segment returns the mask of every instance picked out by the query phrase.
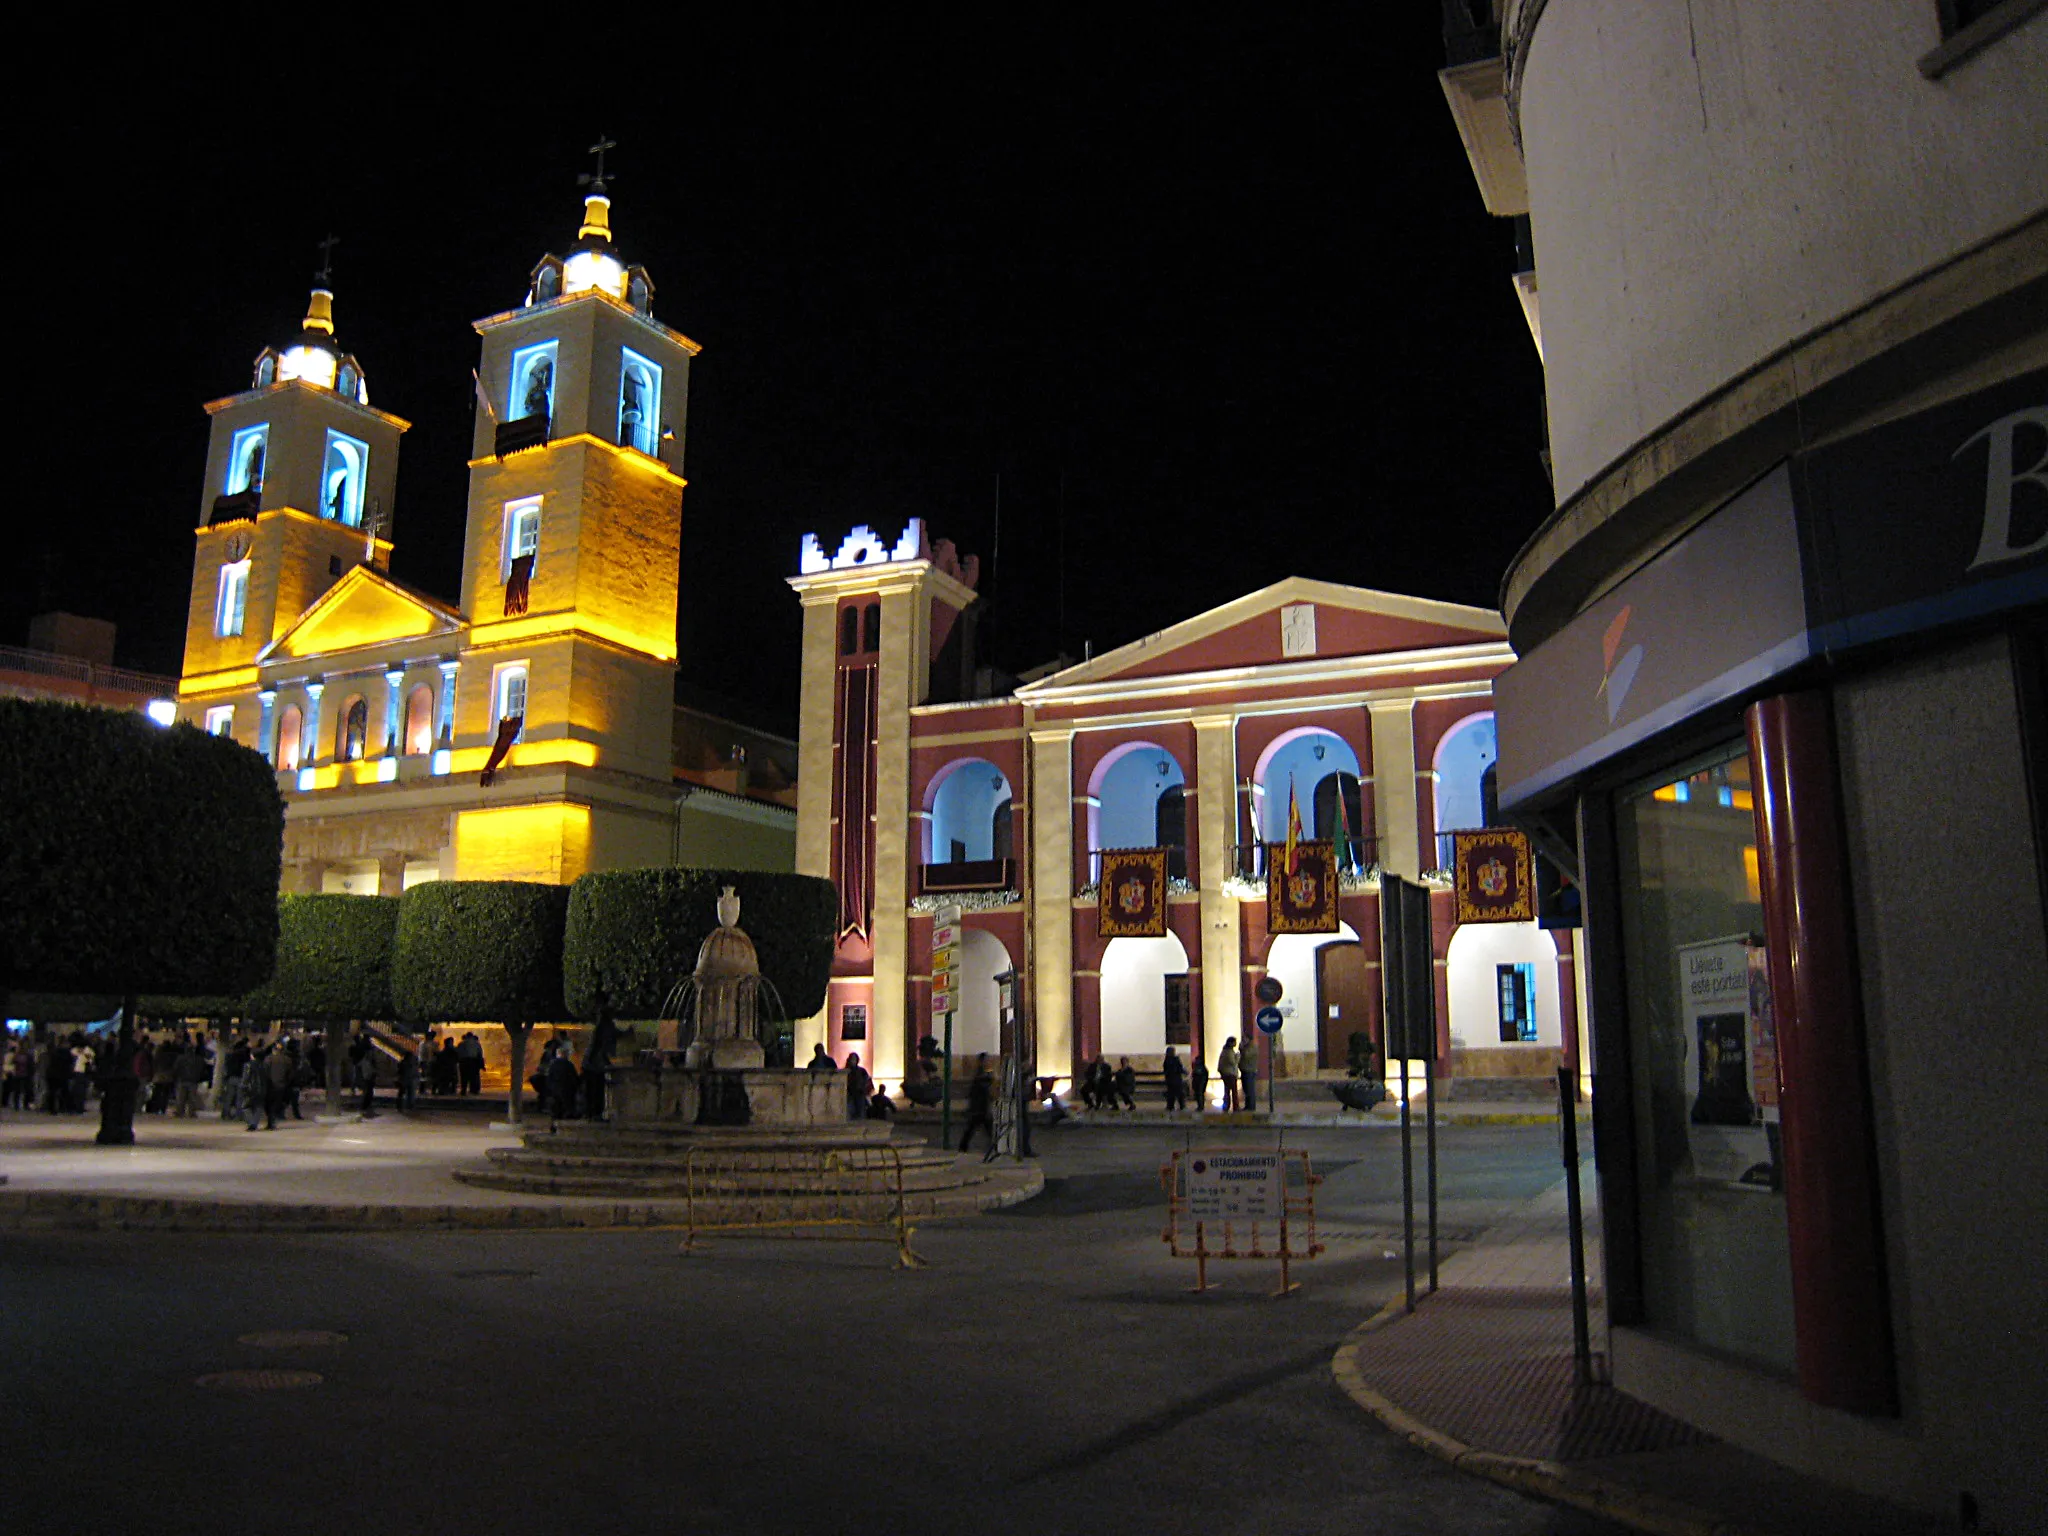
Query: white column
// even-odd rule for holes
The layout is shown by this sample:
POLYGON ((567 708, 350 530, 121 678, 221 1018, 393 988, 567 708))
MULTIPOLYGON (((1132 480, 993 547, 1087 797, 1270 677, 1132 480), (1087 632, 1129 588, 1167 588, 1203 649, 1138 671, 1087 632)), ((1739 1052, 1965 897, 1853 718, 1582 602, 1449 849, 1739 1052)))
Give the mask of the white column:
POLYGON ((1422 872, 1413 723, 1413 700, 1401 699, 1370 703, 1372 765, 1375 805, 1375 829, 1382 868, 1412 881, 1419 879, 1422 872))
POLYGON ((456 676, 459 665, 458 661, 450 660, 438 663, 441 677, 439 720, 432 766, 435 774, 444 774, 449 771, 454 717, 456 676))
POLYGON ((400 756, 401 704, 404 675, 403 670, 394 670, 384 674, 387 685, 387 731, 384 755, 393 757, 400 756))
POLYGON ((304 685, 308 698, 306 718, 302 736, 300 759, 302 769, 316 766, 321 758, 320 747, 321 699, 325 683, 310 681, 304 685))
POLYGON ((1196 716, 1196 805, 1201 923, 1201 954, 1195 958, 1202 981, 1201 1014, 1203 1059, 1212 1065, 1225 1037, 1242 1035, 1242 946, 1239 902, 1223 888, 1231 872, 1236 832, 1236 799, 1235 716, 1196 716))
POLYGON ((1029 920, 1032 926, 1032 993, 1036 1014, 1038 1074, 1070 1081, 1074 1070, 1073 965, 1073 896, 1072 733, 1070 729, 1033 730, 1029 736, 1030 778, 1027 792, 1031 881, 1029 920))
POLYGON ((273 709, 276 693, 274 689, 262 689, 258 694, 261 710, 257 747, 258 751, 276 767, 275 741, 272 734, 274 725, 273 709))

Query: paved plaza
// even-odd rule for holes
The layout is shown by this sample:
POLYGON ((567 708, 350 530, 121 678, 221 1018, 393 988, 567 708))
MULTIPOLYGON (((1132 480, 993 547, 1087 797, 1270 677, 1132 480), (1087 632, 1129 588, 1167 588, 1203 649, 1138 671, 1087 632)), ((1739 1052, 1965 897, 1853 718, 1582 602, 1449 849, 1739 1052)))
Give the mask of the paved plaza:
MULTIPOLYGON (((0 1401, 8 1444, 25 1447, 4 1506, 9 1531, 112 1530, 558 1531, 618 1527, 720 1532, 845 1530, 1596 1533, 1616 1527, 1463 1476, 1383 1430, 1338 1388, 1329 1363, 1348 1333, 1398 1290, 1398 1141, 1381 1128, 1300 1134, 1323 1172, 1329 1254, 1301 1268, 1303 1291, 1275 1302, 1269 1264, 1219 1265, 1220 1290, 1190 1295, 1191 1268, 1165 1256, 1156 1167, 1184 1135, 1127 1129, 1116 1136, 1064 1127, 1042 1137, 1045 1193, 1005 1211, 921 1228, 926 1270, 895 1270, 886 1245, 794 1240, 727 1241, 685 1258, 672 1231, 292 1233, 0 1230, 0 1401), (261 1340, 264 1335, 342 1335, 341 1341, 261 1340)), ((451 1117, 287 1128, 271 1134, 143 1120, 135 1150, 90 1148, 91 1125, 10 1115, 0 1125, 1 1194, 94 1188, 166 1195, 210 1190, 227 1199, 518 1200, 455 1185, 447 1168, 504 1138, 451 1117)), ((1484 1128, 1446 1133, 1446 1227, 1470 1236, 1553 1181, 1555 1137, 1538 1128, 1484 1128)))

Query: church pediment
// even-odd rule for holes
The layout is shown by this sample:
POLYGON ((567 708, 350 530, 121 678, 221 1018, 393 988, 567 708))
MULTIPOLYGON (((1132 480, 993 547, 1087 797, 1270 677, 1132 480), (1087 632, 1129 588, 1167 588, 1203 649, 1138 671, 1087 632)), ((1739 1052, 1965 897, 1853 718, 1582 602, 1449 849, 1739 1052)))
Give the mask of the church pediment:
POLYGON ((1488 610, 1295 577, 1195 616, 1019 690, 1025 696, 1083 685, 1100 686, 1143 679, 1396 654, 1446 647, 1501 644, 1506 634, 1500 615, 1488 610))
POLYGON ((369 566, 358 565, 348 572, 260 654, 260 662, 317 657, 441 633, 456 633, 465 626, 459 611, 404 586, 369 566))

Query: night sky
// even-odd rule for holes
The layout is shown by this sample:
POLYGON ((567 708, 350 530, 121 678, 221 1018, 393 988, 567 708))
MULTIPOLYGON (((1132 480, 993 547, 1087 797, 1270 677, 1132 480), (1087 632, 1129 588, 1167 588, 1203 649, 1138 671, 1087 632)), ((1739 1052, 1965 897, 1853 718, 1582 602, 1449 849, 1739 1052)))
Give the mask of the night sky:
POLYGON ((785 585, 805 530, 836 540, 861 521, 892 537, 910 515, 983 557, 997 662, 1010 669, 1119 644, 1292 573, 1492 607, 1506 562, 1545 514, 1539 366, 1512 292, 1509 230, 1484 214, 1441 93, 1438 6, 1412 2, 1291 23, 1220 25, 1162 9, 1145 24, 1016 11, 957 14, 935 28, 870 17, 721 31, 511 36, 495 57, 357 40, 362 66, 292 44, 271 60, 173 76, 154 61, 47 61, 41 95, 15 100, 52 154, 47 178, 17 161, 16 229, 65 209, 57 241, 15 289, 17 353, 52 384, 16 393, 44 413, 15 449, 41 460, 0 585, 0 642, 20 642, 32 612, 61 607, 118 621, 120 664, 177 672, 211 399, 247 388, 256 351, 295 333, 323 233, 334 232, 338 339, 364 363, 373 404, 405 417, 393 574, 445 597, 457 593, 479 317, 518 305, 533 261, 574 241, 585 146, 610 134, 616 248, 654 276, 657 316, 705 347, 691 372, 679 633, 684 681, 727 693, 767 722, 793 719, 799 608, 785 585))

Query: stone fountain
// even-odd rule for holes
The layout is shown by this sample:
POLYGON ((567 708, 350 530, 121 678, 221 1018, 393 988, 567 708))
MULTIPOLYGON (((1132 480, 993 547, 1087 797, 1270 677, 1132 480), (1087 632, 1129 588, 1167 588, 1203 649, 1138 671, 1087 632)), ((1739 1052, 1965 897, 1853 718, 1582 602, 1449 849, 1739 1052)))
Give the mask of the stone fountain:
MULTIPOLYGON (((766 1065, 762 1029, 779 1023, 780 1003, 761 971, 753 942, 738 925, 739 900, 728 886, 718 902, 719 926, 704 940, 692 975, 671 996, 690 1037, 678 1052, 644 1052, 638 1061, 609 1067, 610 1122, 566 1121, 524 1134, 522 1147, 490 1149, 487 1166, 456 1173, 464 1183, 535 1193, 673 1199, 687 1188, 686 1160, 692 1148, 823 1151, 890 1146, 900 1155, 912 1214, 967 1210, 1008 1201, 1042 1183, 1036 1171, 1009 1175, 912 1138, 893 1139, 888 1121, 849 1120, 844 1072, 766 1065)), ((745 1191, 747 1175, 728 1171, 719 1176, 728 1195, 745 1191)))
POLYGON ((608 1069, 613 1125, 622 1129, 634 1127, 850 1146, 888 1141, 887 1122, 848 1121, 845 1075, 766 1065, 762 1033, 764 1003, 779 1011, 779 1000, 762 974, 752 939, 738 926, 739 898, 729 885, 716 904, 719 924, 702 943, 692 976, 674 993, 695 1031, 680 1055, 659 1053, 608 1069))

